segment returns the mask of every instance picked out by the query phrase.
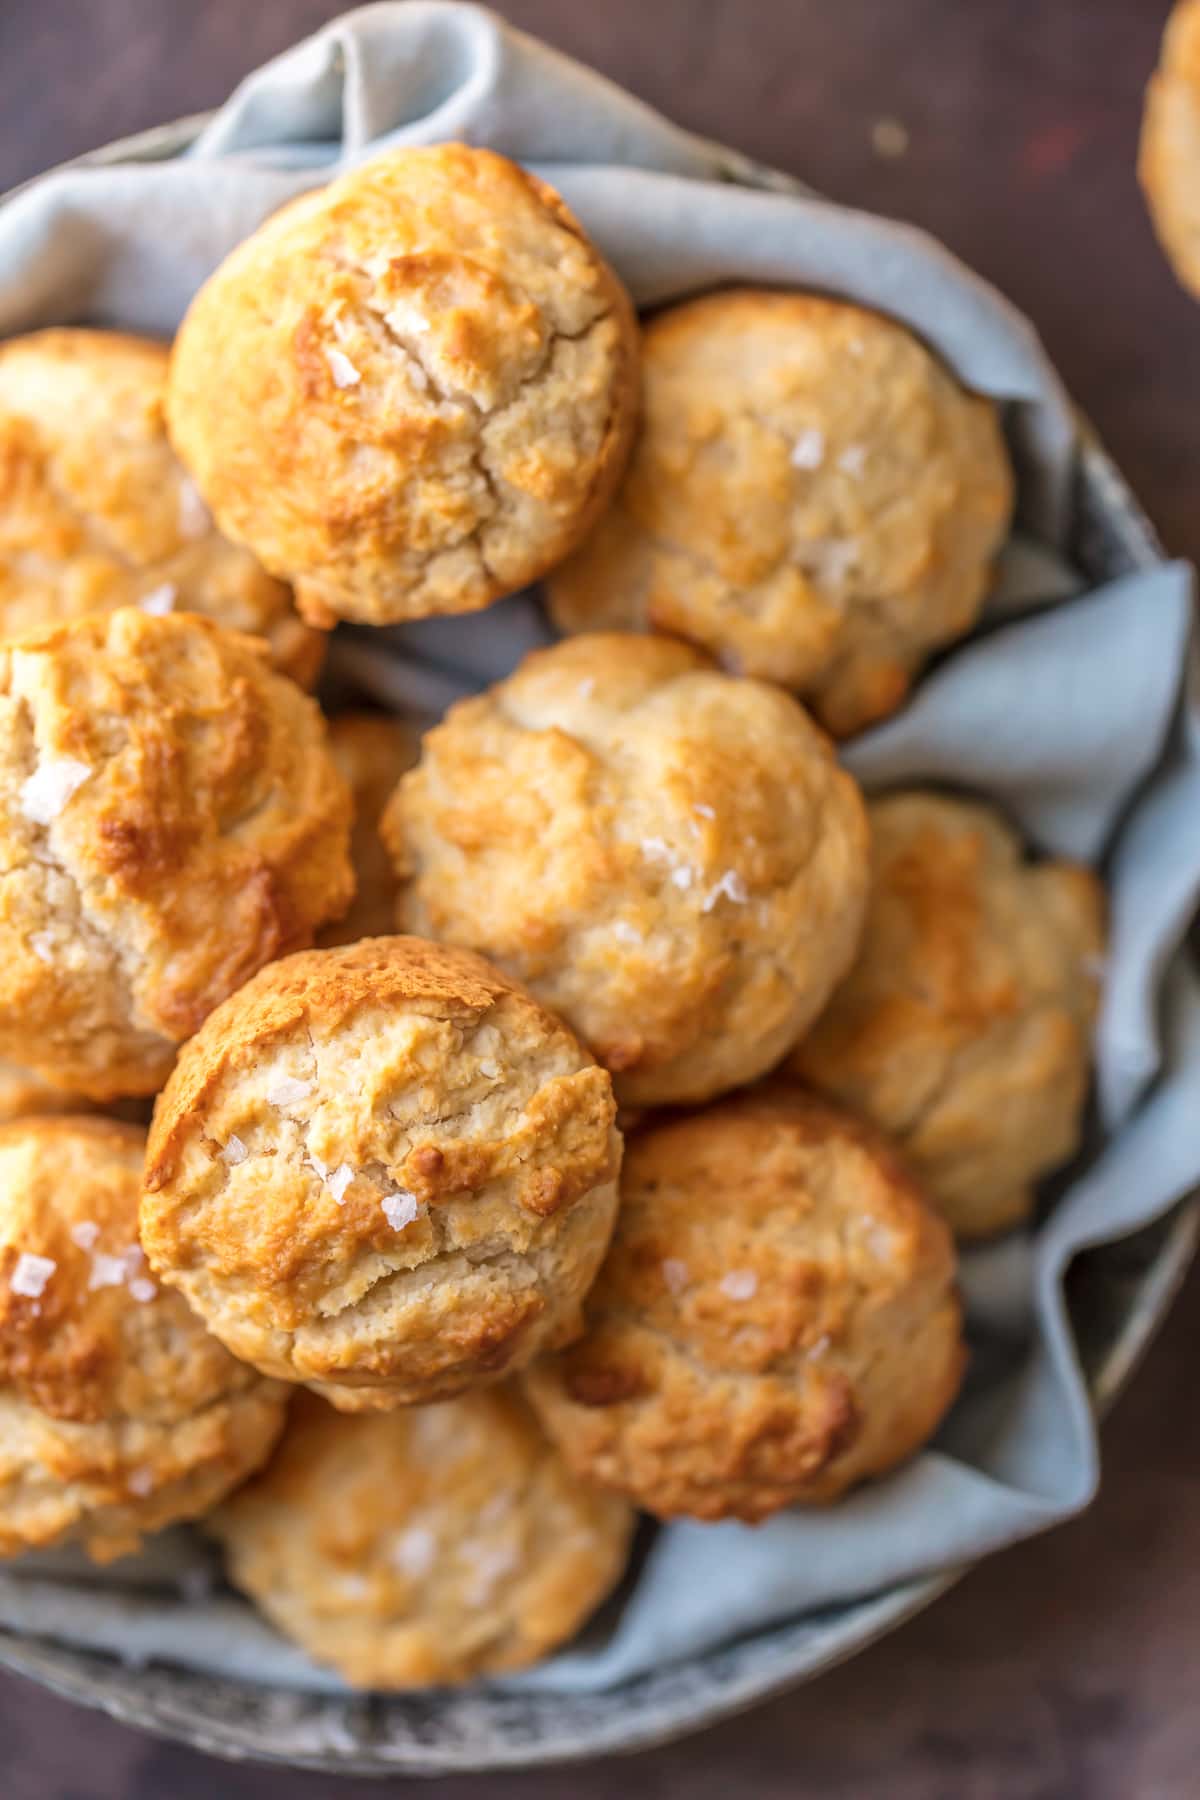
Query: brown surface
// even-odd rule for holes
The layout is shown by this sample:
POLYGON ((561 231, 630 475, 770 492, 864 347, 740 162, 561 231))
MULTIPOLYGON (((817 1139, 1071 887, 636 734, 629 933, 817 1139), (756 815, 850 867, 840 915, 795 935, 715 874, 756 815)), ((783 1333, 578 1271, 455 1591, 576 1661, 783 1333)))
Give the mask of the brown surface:
MULTIPOLYGON (((808 177, 836 195, 927 223, 1034 316, 1065 375, 1098 424, 1175 552, 1200 556, 1200 309, 1176 288, 1151 237, 1133 177, 1140 90, 1154 62, 1166 0, 837 0, 508 0, 513 20, 584 57, 689 124, 808 177), (883 116, 903 120, 912 135, 908 155, 889 162, 873 153, 870 127, 883 116)), ((1182 1800, 1195 1794, 1200 1731, 1195 1705, 1196 1640, 1200 1630, 1200 1438, 1182 1405, 1200 1365, 1200 1279, 1196 1277, 1106 1434, 1106 1491, 1084 1521, 992 1562, 928 1615, 829 1678, 691 1742, 620 1765, 441 1784, 438 1800, 604 1800, 615 1794, 707 1800, 874 1800, 1182 1800)), ((338 10, 326 0, 277 0, 254 8, 236 0, 9 0, 0 10, 0 186, 119 133, 216 101, 241 71, 338 10)), ((152 1743, 13 1680, 0 1681, 0 1762, 4 1800, 334 1800, 371 1790, 318 1777, 229 1768, 152 1743)))

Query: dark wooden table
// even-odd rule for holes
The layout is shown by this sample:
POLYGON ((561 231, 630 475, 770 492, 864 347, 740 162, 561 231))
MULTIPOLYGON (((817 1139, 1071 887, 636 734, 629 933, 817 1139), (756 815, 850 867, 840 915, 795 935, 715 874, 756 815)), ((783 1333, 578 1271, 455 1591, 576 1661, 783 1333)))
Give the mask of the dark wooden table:
MULTIPOLYGON (((512 0, 499 8, 518 24, 592 63, 687 125, 805 177, 834 196, 923 223, 999 285, 1035 320, 1066 379, 1103 434, 1174 552, 1200 559, 1200 309, 1176 288, 1154 245, 1133 175, 1141 90, 1155 58, 1165 0, 512 0), (876 143, 879 120, 897 121, 909 135, 905 154, 885 156, 876 143)), ((1105 1432, 1105 1492, 1085 1519, 980 1568, 932 1612, 826 1679, 689 1742, 621 1764, 443 1784, 446 1800, 595 1800, 614 1794, 713 1800, 1190 1800, 1200 1792, 1200 1444, 1195 1397, 1200 1371, 1200 1279, 1195 1278, 1105 1432)), ((342 9, 318 0, 0 0, 0 189, 70 155, 152 123, 217 103, 244 71, 342 9)), ((340 1800, 362 1788, 317 1777, 223 1766, 137 1736, 13 1679, 0 1679, 0 1800, 340 1800)))

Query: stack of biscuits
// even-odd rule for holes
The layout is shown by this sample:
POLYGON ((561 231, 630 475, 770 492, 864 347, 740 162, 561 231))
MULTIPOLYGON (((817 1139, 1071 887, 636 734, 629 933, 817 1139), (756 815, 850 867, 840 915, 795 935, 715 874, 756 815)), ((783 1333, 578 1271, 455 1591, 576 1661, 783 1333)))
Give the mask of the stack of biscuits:
POLYGON ((621 284, 556 193, 498 154, 453 144, 389 152, 284 208, 233 253, 197 295, 172 347, 64 328, 0 344, 0 1398, 0 1554, 66 1541, 111 1558, 171 1521, 200 1520, 224 1548, 229 1577, 283 1632, 359 1686, 400 1689, 516 1670, 566 1642, 621 1580, 637 1515, 756 1522, 789 1505, 824 1506, 915 1454, 947 1413, 966 1362, 954 1247, 1028 1222, 1041 1178, 1078 1148, 1103 943, 1102 894, 1087 870, 1032 857, 1009 822, 973 795, 908 789, 863 799, 837 744, 898 708, 928 658, 973 627, 1010 521, 1014 484, 998 418, 903 327, 851 304, 808 293, 720 290, 638 319, 621 284), (322 712, 313 696, 329 629, 471 613, 535 582, 561 638, 436 722, 322 712))

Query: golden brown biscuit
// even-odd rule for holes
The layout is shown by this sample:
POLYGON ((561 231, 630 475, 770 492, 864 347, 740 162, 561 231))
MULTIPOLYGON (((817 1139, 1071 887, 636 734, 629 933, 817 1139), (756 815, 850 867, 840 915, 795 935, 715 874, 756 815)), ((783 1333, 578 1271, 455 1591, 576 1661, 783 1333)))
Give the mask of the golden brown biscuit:
POLYGON ((0 1123, 31 1116, 82 1113, 92 1110, 92 1102, 46 1082, 32 1071, 12 1063, 0 1062, 0 1123))
POLYGON ((391 151, 283 209, 231 254, 193 301, 174 348, 168 396, 171 436, 225 531, 295 585, 304 616, 325 625, 340 617, 378 624, 432 614, 472 611, 540 576, 578 542, 606 503, 626 461, 636 409, 636 327, 628 297, 555 192, 511 162, 487 150, 445 144, 391 151))
POLYGON ((620 1102, 631 1107, 702 1100, 759 1076, 780 1059, 820 1009, 855 951, 865 901, 868 861, 864 812, 858 790, 797 703, 779 689, 718 673, 699 653, 668 639, 612 635, 573 639, 528 657, 512 677, 458 705, 425 738, 420 766, 404 777, 382 821, 385 840, 410 884, 401 897, 402 923, 435 938, 466 945, 494 959, 568 1020, 614 1076, 620 1102))
POLYGON ((350 798, 329 754, 316 704, 268 666, 263 645, 189 613, 158 618, 129 607, 65 624, 0 650, 0 1055, 31 1065, 47 1081, 97 1097, 155 1092, 167 1075, 177 1047, 224 996, 273 956, 311 942, 315 928, 347 907, 354 889, 348 856, 350 798))
POLYGON ((1164 37, 1160 64, 1147 89, 1140 148, 1138 173, 1159 238, 1181 282, 1200 298, 1200 0, 1179 0, 1170 16, 1164 37))
POLYGON ((401 775, 415 763, 419 755, 419 734, 408 722, 383 713, 347 712, 328 720, 332 756, 351 790, 355 810, 350 853, 356 880, 356 898, 343 918, 319 932, 317 942, 323 947, 353 942, 363 937, 386 935, 394 930, 399 882, 379 832, 381 814, 401 775))
POLYGON ((181 1290, 227 1346, 265 1372, 314 1385, 339 1407, 352 1412, 446 1397, 502 1374, 578 1331, 582 1299, 601 1261, 611 1232, 621 1148, 610 1081, 564 1027, 518 987, 473 956, 407 938, 383 938, 295 956, 270 966, 215 1012, 185 1049, 157 1107, 150 1139, 142 1214, 143 1243, 156 1272, 181 1290))
POLYGON ((452 1683, 526 1667, 570 1639, 619 1579, 627 1558, 634 1516, 624 1501, 575 1480, 516 1394, 493 1389, 385 1416, 347 1418, 310 1396, 300 1395, 279 1452, 261 1477, 238 1494, 211 1522, 226 1551, 230 1576, 284 1633, 357 1686, 394 1690, 452 1683))
POLYGON ((209 1335, 181 1298, 150 1279, 137 1243, 137 1216, 145 1137, 136 1127, 97 1119, 48 1117, 0 1126, 0 1556, 69 1539, 82 1543, 98 1561, 136 1549, 142 1534, 208 1511, 267 1457, 283 1424, 287 1390, 238 1363, 209 1335))
POLYGON ((658 313, 644 332, 644 419, 627 478, 590 540, 549 579, 550 610, 563 630, 653 627, 695 641, 736 671, 776 681, 802 694, 827 729, 844 736, 895 709, 930 650, 964 633, 976 618, 1012 508, 1012 475, 993 404, 965 392, 909 332, 874 312, 814 295, 738 290, 710 295, 658 313))
POLYGON ((611 1486, 657 1515, 757 1521, 790 1504, 831 1502, 855 1483, 896 1466, 929 1438, 954 1398, 965 1362, 949 1232, 880 1137, 828 1104, 782 1085, 768 1084, 696 1113, 649 1125, 629 1141, 613 1246, 585 1306, 586 1334, 568 1349, 540 1360, 526 1376, 526 1387, 546 1428, 576 1473, 611 1486))
POLYGON ((873 1121, 897 1140, 957 1235, 969 1239, 1004 1229, 1032 1212, 1035 1181, 1078 1148, 1104 937, 1102 888, 1089 872, 1071 863, 1026 864, 1017 837, 991 808, 930 793, 894 793, 870 804, 875 862, 872 895, 859 959, 791 1063, 802 1079, 873 1121))
POLYGON ((268 575, 247 552, 220 535, 194 485, 180 466, 167 440, 162 410, 169 348, 153 341, 99 331, 55 328, 0 345, 0 637, 13 638, 95 612, 138 603, 151 612, 196 611, 232 628, 267 638, 275 665, 306 685, 315 680, 323 653, 324 635, 299 621, 287 589, 268 575))

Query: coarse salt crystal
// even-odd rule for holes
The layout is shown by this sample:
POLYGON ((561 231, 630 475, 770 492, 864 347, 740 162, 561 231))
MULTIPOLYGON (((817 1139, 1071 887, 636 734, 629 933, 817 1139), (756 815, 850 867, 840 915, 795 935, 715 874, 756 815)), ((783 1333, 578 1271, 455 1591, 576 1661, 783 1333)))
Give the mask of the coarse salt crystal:
POLYGON ((29 944, 31 949, 40 960, 46 963, 51 963, 54 958, 54 940, 49 932, 36 932, 30 935, 29 944))
POLYGON ((48 757, 23 784, 20 790, 20 806, 24 816, 36 824, 47 825, 61 813, 75 792, 93 773, 89 766, 71 758, 48 757))
POLYGON ((821 1334, 806 1353, 808 1360, 818 1360, 823 1357, 829 1348, 832 1340, 828 1334, 821 1334))
POLYGON ((791 462, 796 467, 809 470, 818 468, 823 461, 825 450, 824 436, 820 430, 811 427, 800 433, 795 441, 791 454, 791 462))
POLYGON ((692 808, 693 812, 703 818, 711 820, 715 819, 716 815, 715 810, 712 806, 704 803, 694 803, 692 808))
POLYGON ((402 1231, 418 1217, 419 1205, 415 1195, 403 1190, 383 1196, 381 1203, 384 1214, 393 1230, 402 1231))
POLYGON ((355 386, 361 382, 361 373, 342 350, 329 346, 325 351, 326 360, 331 372, 335 386, 340 390, 355 386))
POLYGON ((126 1477, 126 1485, 129 1492, 139 1497, 145 1497, 151 1492, 154 1486, 154 1477, 152 1471, 145 1469, 135 1469, 126 1477))
POLYGON ((392 1547, 391 1559, 396 1567, 408 1576, 418 1577, 428 1572, 433 1565, 436 1554, 436 1539, 431 1531, 422 1527, 415 1526, 406 1530, 397 1537, 392 1547))
POLYGON ((578 687, 578 692, 580 697, 587 698, 591 696, 595 688, 595 678, 589 677, 579 682, 578 687))
POLYGON ((191 479, 185 477, 180 485, 178 503, 178 517, 179 529, 184 539, 195 540, 207 535, 212 525, 211 514, 196 485, 191 479))
POLYGON ((148 1303, 154 1299, 158 1291, 155 1283, 147 1277, 140 1276, 129 1282, 129 1290, 133 1299, 141 1303, 148 1303))
POLYGON ((728 870, 707 896, 701 910, 706 913, 713 909, 723 894, 736 904, 746 904, 750 898, 743 877, 736 870, 728 870))
POLYGON ((10 1278, 10 1288, 13 1293, 34 1299, 39 1298, 58 1265, 53 1259, 22 1251, 18 1257, 10 1278))
POLYGON ((687 1264, 678 1259, 668 1258, 661 1263, 661 1272, 666 1286, 672 1295, 680 1295, 690 1283, 690 1271, 687 1264))
POLYGON ((285 1075, 276 1079, 266 1090, 266 1098, 268 1103, 276 1107, 282 1107, 296 1103, 308 1097, 313 1091, 315 1083, 285 1075))
POLYGON ((219 1154, 222 1161, 231 1166, 235 1166, 245 1161, 248 1155, 247 1147, 237 1134, 231 1134, 219 1154))
POLYGON ((501 1072, 499 1067, 494 1061, 484 1060, 479 1063, 480 1072, 486 1079, 495 1080, 499 1078, 501 1072))
POLYGON ((861 476, 865 467, 866 453, 864 447, 857 445, 851 445, 841 452, 838 457, 838 465, 841 470, 855 477, 861 476))
POLYGON ((674 860, 674 852, 671 846, 664 840, 658 837, 648 837, 641 840, 641 848, 644 854, 650 857, 672 861, 674 860))
POLYGON ((753 1298, 757 1291, 758 1283, 755 1273, 749 1270, 732 1270, 722 1278, 719 1285, 723 1293, 735 1301, 747 1301, 753 1298))
POLYGON ((693 870, 684 864, 674 869, 670 878, 673 884, 684 890, 691 887, 693 880, 693 870))
POLYGON ((125 1257, 121 1255, 115 1256, 98 1251, 93 1257, 88 1287, 90 1291, 112 1286, 124 1285, 129 1273, 125 1257))
POLYGON ((326 1185, 336 1204, 343 1205, 346 1191, 354 1179, 356 1172, 352 1166, 342 1163, 326 1177, 326 1185))
POLYGON ((100 1226, 93 1221, 80 1221, 70 1227, 69 1234, 72 1240, 77 1246, 85 1251, 89 1251, 93 1249, 100 1235, 100 1226))
POLYGON ((612 930, 615 937, 620 941, 631 944, 641 943, 641 935, 634 926, 623 920, 618 920, 613 923, 612 930))
POLYGON ((152 616, 165 616, 171 613, 174 607, 177 591, 173 584, 167 583, 159 586, 142 597, 138 603, 141 610, 152 616))

